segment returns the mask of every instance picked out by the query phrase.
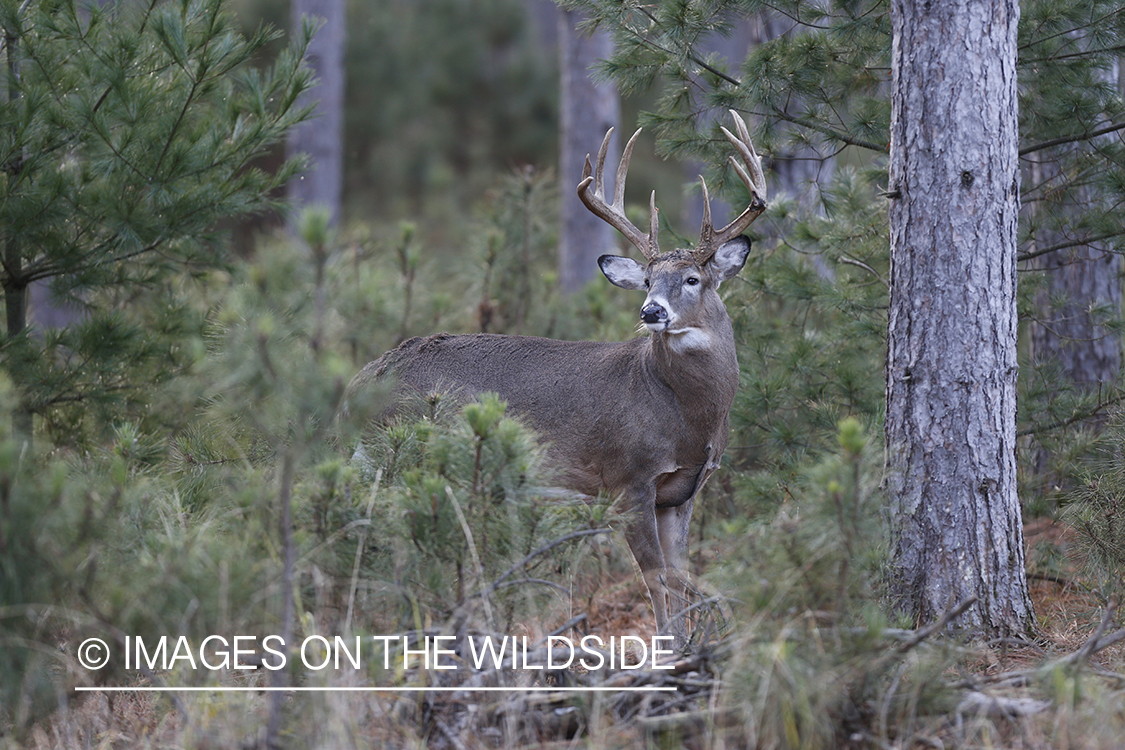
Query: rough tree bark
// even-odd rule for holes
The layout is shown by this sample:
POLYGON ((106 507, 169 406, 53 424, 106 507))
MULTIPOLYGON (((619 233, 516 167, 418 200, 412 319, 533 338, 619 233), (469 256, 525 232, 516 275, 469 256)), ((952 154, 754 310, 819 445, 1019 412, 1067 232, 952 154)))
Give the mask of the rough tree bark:
POLYGON ((889 578, 896 608, 919 623, 932 621, 953 605, 974 596, 978 600, 953 625, 985 634, 1029 634, 1034 624, 1025 575, 1021 514, 1016 485, 1016 249, 1019 196, 1016 54, 1017 0, 896 0, 892 3, 891 246, 891 294, 888 337, 886 438, 892 563, 889 578))
MULTIPOLYGON (((586 155, 594 156, 608 128, 618 126, 620 121, 619 100, 615 85, 610 82, 594 82, 590 68, 599 60, 608 58, 613 52, 612 39, 607 32, 600 30, 587 36, 575 28, 582 18, 577 12, 559 9, 560 87, 560 233, 558 250, 559 284, 564 293, 577 292, 598 273, 597 257, 617 250, 617 232, 585 209, 576 194, 586 155)), ((616 168, 621 140, 619 132, 615 132, 607 159, 607 195, 611 195, 612 170, 616 168)))
POLYGON ((316 76, 318 83, 302 95, 300 107, 312 101, 318 102, 312 117, 290 131, 287 147, 289 157, 304 152, 310 159, 309 170, 288 183, 288 199, 295 209, 314 206, 327 209, 334 224, 340 219, 343 172, 344 105, 345 79, 344 58, 346 42, 346 3, 342 0, 293 0, 291 11, 294 28, 298 28, 305 16, 322 24, 309 45, 305 60, 316 76))

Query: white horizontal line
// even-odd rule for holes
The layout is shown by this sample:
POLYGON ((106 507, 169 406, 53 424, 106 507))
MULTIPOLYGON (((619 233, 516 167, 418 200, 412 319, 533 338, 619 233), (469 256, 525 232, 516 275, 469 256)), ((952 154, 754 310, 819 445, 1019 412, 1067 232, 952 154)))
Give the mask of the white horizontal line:
POLYGON ((297 687, 275 687, 269 686, 257 687, 245 686, 223 687, 189 686, 181 687, 169 686, 104 687, 76 686, 74 690, 82 692, 676 692, 678 688, 673 686, 607 687, 460 687, 437 686, 431 687, 375 687, 371 686, 349 687, 336 686, 318 687, 301 686, 297 687))

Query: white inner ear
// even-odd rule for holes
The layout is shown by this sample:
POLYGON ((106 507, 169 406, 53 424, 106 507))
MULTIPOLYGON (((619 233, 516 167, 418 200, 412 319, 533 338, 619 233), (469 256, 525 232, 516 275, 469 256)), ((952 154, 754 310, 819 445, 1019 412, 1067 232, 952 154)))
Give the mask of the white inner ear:
POLYGON ((732 277, 738 273, 745 263, 750 251, 751 243, 747 238, 740 236, 722 245, 717 249, 712 261, 720 282, 732 277))
POLYGON ((607 255, 599 258, 599 265, 603 273, 610 282, 619 287, 632 290, 644 290, 644 277, 645 267, 630 258, 618 256, 607 255))

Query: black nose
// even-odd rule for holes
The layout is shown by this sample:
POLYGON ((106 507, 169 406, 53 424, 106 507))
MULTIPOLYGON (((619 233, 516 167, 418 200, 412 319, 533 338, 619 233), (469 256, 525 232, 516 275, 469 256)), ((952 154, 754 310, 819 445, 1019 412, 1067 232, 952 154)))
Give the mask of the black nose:
POLYGON ((640 316, 643 322, 647 324, 652 324, 667 320, 668 316, 667 311, 660 305, 655 303, 651 303, 646 305, 641 309, 640 316))

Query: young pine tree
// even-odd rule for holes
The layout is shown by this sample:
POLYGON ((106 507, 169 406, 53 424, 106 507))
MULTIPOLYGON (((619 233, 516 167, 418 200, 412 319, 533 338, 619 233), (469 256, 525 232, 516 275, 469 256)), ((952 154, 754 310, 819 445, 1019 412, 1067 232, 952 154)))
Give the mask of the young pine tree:
MULTIPOLYGON (((310 81, 300 61, 309 36, 306 28, 272 66, 258 72, 247 65, 275 34, 265 29, 247 39, 238 31, 222 0, 152 0, 146 3, 20 2, 0 2, 4 65, 0 78, 0 277, 5 304, 5 330, 0 346, 3 366, 20 394, 14 411, 16 430, 29 438, 34 414, 61 420, 64 411, 127 401, 138 394, 137 388, 178 368, 184 356, 169 336, 154 335, 158 327, 141 323, 135 297, 156 289, 173 273, 211 268, 223 260, 225 249, 216 228, 219 220, 269 208, 271 192, 292 176, 299 164, 290 161, 271 175, 254 163, 307 114, 293 103, 310 81), (47 283, 53 298, 82 307, 83 321, 64 330, 35 331, 29 319, 28 289, 34 283, 47 283)), ((174 335, 178 316, 174 308, 163 332, 174 335)))

